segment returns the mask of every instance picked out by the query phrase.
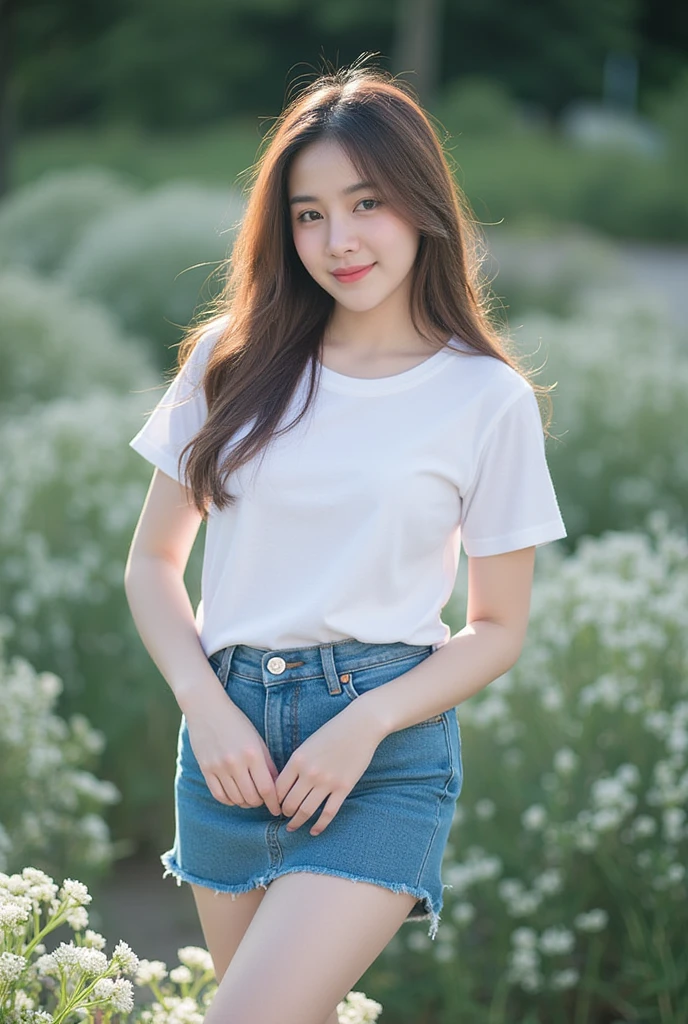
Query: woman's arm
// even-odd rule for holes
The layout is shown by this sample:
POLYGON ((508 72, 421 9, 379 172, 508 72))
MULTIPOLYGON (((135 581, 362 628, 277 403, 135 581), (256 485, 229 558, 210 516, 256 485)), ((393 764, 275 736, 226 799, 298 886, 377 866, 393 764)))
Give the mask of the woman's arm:
POLYGON ((399 677, 360 696, 345 712, 352 714, 362 714, 378 722, 381 738, 390 733, 416 724, 458 705, 511 668, 519 658, 527 630, 536 548, 532 546, 498 555, 468 558, 468 590, 467 625, 444 645, 419 664, 399 677))
POLYGON ((152 659, 172 690, 183 713, 192 705, 204 700, 212 691, 219 691, 228 699, 201 646, 195 624, 195 616, 184 581, 184 573, 201 521, 200 514, 188 497, 188 489, 156 467, 130 547, 124 575, 125 592, 136 627, 152 659))

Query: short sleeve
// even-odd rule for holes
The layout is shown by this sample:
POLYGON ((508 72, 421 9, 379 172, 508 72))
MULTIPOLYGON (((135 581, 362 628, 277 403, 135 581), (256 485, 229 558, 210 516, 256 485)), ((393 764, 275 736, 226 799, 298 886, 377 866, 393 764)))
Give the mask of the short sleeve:
MULTIPOLYGON (((169 476, 183 484, 184 480, 178 469, 178 460, 181 450, 201 428, 207 417, 207 407, 202 381, 205 368, 213 343, 218 338, 218 332, 211 329, 202 335, 191 354, 141 428, 129 443, 132 448, 169 476)), ((182 465, 184 470, 189 453, 187 452, 182 465)))
POLYGON ((538 546, 567 536, 546 459, 543 428, 535 392, 529 387, 510 403, 491 428, 479 454, 477 469, 467 490, 462 497, 461 538, 464 549, 469 557, 494 555, 531 546, 538 546))

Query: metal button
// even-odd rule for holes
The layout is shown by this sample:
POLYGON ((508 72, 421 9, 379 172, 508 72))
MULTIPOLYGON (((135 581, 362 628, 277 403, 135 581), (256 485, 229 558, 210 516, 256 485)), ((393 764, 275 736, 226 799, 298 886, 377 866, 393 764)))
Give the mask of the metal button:
POLYGON ((281 657, 271 657, 267 663, 267 668, 270 673, 275 674, 281 674, 286 669, 286 661, 281 657))

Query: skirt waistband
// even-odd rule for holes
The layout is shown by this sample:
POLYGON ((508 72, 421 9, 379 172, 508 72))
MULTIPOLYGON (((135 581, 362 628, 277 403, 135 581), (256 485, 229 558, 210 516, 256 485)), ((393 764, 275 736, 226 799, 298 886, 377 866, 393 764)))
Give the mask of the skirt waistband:
POLYGON ((412 645, 402 642, 396 642, 379 644, 362 642, 352 638, 345 640, 303 647, 274 650, 233 643, 210 656, 209 660, 215 669, 221 682, 226 685, 232 668, 244 677, 267 684, 273 683, 295 682, 324 675, 331 687, 339 689, 339 677, 346 673, 405 660, 412 657, 421 658, 434 652, 436 645, 412 645))

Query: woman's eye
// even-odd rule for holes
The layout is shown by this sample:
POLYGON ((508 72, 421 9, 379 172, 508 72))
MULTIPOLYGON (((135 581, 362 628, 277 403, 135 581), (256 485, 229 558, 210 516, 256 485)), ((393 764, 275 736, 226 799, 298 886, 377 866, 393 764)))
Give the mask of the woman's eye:
MULTIPOLYGON (((313 223, 315 218, 321 219, 321 215, 317 211, 311 210, 306 210, 297 216, 296 220, 303 223, 313 223)), ((373 205, 364 207, 364 212, 369 212, 382 205, 382 202, 376 199, 370 198, 365 198, 367 199, 360 200, 357 206, 361 206, 363 204, 371 204, 373 205)))
POLYGON ((367 210, 374 209, 376 205, 377 206, 381 205, 381 202, 375 199, 369 198, 368 199, 364 199, 359 202, 362 203, 371 203, 375 204, 375 206, 366 208, 369 209, 367 210))
POLYGON ((315 211, 311 210, 307 210, 297 216, 296 220, 301 222, 308 223, 313 222, 309 220, 305 220, 308 214, 315 214, 319 217, 320 215, 315 211))

